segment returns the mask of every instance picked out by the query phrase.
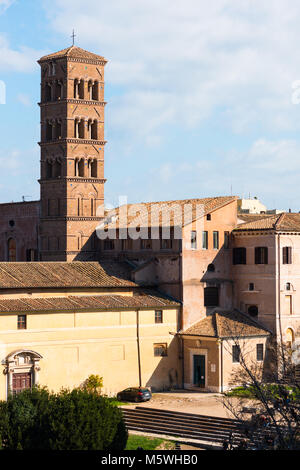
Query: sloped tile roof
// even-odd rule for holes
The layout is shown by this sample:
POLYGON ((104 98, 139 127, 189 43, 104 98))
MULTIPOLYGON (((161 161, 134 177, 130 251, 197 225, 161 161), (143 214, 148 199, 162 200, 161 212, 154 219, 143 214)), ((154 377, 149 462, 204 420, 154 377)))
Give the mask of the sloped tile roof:
MULTIPOLYGON (((280 214, 265 215, 261 216, 257 215, 257 218, 247 218, 243 217, 244 222, 237 226, 234 231, 263 230, 289 231, 296 232, 300 232, 300 213, 282 213, 280 214)), ((241 215, 237 216, 241 219, 241 215)))
POLYGON ((46 55, 40 58, 39 62, 42 62, 51 59, 55 59, 63 57, 67 57, 83 59, 87 59, 108 62, 105 58, 101 56, 85 50, 76 46, 71 46, 69 47, 64 49, 57 52, 46 55))
POLYGON ((41 288, 56 288, 91 287, 133 287, 138 285, 131 280, 131 269, 128 263, 90 262, 0 262, 0 289, 41 288))
POLYGON ((257 322, 247 315, 242 313, 237 310, 230 311, 216 312, 206 317, 185 330, 179 332, 179 334, 190 336, 203 336, 219 338, 237 337, 260 336, 265 336, 270 334, 270 332, 257 322))
POLYGON ((156 292, 146 293, 141 292, 137 295, 130 296, 122 295, 107 295, 85 296, 52 297, 50 298, 26 298, 0 299, 0 313, 8 312, 17 313, 52 311, 66 311, 97 310, 101 311, 110 310, 119 310, 131 308, 133 309, 140 308, 156 308, 179 307, 179 303, 164 296, 156 292))
POLYGON ((113 228, 124 228, 130 225, 145 227, 158 226, 181 226, 184 221, 184 207, 191 206, 191 221, 216 210, 236 200, 237 196, 221 196, 219 197, 213 197, 198 199, 189 199, 151 202, 135 204, 129 204, 125 206, 121 206, 108 212, 106 216, 106 224, 104 220, 104 227, 108 229, 113 228), (154 210, 159 208, 158 219, 158 223, 154 223, 151 216, 154 210), (170 223, 164 219, 163 214, 164 209, 169 210, 170 218, 170 223), (178 214, 172 210, 172 206, 177 206, 179 210, 178 214), (126 214, 126 220, 123 221, 124 214, 126 214))

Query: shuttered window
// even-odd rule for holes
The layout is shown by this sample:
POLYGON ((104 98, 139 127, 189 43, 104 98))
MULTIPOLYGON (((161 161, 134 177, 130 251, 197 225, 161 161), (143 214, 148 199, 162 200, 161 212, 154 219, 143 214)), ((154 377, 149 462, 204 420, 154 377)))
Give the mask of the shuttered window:
POLYGON ((236 265, 242 264, 246 264, 246 248, 242 247, 238 247, 240 248, 234 248, 233 251, 233 264, 236 265))
POLYGON ((255 264, 268 264, 268 248, 266 247, 255 247, 255 264))
POLYGON ((209 307, 214 307, 219 306, 219 291, 218 287, 206 287, 204 290, 204 306, 209 307))
POLYGON ((219 247, 219 232, 217 231, 213 231, 213 247, 214 249, 218 249, 219 247))
POLYGON ((208 233, 207 231, 203 231, 202 234, 202 249, 208 249, 208 233))
POLYGON ((197 249, 197 232, 195 231, 191 231, 191 248, 193 249, 197 249))
POLYGON ((283 264, 292 264, 292 247, 284 247, 282 248, 283 258, 283 264))
POLYGON ((238 345, 233 345, 232 348, 232 362, 235 363, 239 363, 240 361, 240 346, 238 345))
POLYGON ((264 352, 264 348, 263 344, 257 344, 256 347, 256 353, 257 361, 263 361, 264 352))

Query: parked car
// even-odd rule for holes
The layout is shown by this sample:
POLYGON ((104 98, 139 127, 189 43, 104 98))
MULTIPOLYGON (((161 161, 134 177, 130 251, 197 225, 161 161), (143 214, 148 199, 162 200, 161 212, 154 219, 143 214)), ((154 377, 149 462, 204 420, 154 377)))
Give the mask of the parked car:
POLYGON ((141 402, 150 400, 152 396, 151 391, 151 390, 147 388, 137 387, 131 387, 122 391, 117 394, 117 399, 120 400, 128 401, 141 402))

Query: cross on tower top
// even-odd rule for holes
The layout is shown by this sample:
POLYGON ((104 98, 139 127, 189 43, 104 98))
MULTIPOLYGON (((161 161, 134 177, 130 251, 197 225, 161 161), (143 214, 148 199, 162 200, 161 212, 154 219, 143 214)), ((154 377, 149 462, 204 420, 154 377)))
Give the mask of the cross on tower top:
POLYGON ((74 31, 74 28, 71 36, 72 40, 72 45, 74 46, 75 39, 76 35, 74 31))

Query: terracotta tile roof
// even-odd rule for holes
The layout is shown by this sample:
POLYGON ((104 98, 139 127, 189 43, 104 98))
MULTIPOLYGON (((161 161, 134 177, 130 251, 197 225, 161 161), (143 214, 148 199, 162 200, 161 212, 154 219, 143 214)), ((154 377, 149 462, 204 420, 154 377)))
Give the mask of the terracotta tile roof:
POLYGON ((179 332, 179 334, 186 335, 204 336, 220 338, 236 337, 261 336, 269 335, 271 333, 257 322, 247 315, 242 313, 237 310, 216 312, 191 326, 187 329, 179 332))
POLYGON ((237 226, 234 231, 257 230, 270 230, 281 231, 300 232, 300 213, 283 213, 279 214, 265 215, 256 219, 251 219, 237 226))
POLYGON ((17 312, 21 313, 28 312, 57 311, 101 310, 99 311, 112 310, 119 310, 131 308, 156 308, 179 307, 179 303, 164 296, 156 292, 141 292, 137 295, 132 296, 112 295, 82 296, 54 297, 48 298, 26 298, 0 299, 0 313, 11 312, 17 312))
POLYGON ((99 55, 90 52, 76 46, 70 46, 70 47, 48 55, 46 55, 40 58, 38 62, 42 62, 51 59, 55 59, 63 57, 67 57, 83 59, 87 59, 107 62, 107 60, 103 57, 99 55))
POLYGON ((198 199, 189 199, 151 202, 136 204, 129 204, 125 206, 121 206, 108 212, 106 216, 106 221, 105 228, 116 228, 128 227, 129 224, 144 227, 150 227, 158 224, 151 222, 151 210, 159 207, 159 226, 180 226, 184 218, 184 207, 188 205, 192 206, 192 220, 196 220, 198 217, 214 211, 238 199, 236 196, 221 196, 219 197, 213 197, 198 199), (163 209, 170 210, 170 223, 166 223, 162 215, 163 209), (175 205, 179 207, 179 214, 174 214, 171 207, 175 205), (127 217, 126 223, 121 220, 125 213, 127 217), (143 210, 139 213, 139 206, 143 210))
POLYGON ((41 288, 58 288, 87 287, 91 288, 96 287, 133 287, 137 285, 131 279, 131 268, 127 263, 91 262, 0 262, 0 289, 41 288))

